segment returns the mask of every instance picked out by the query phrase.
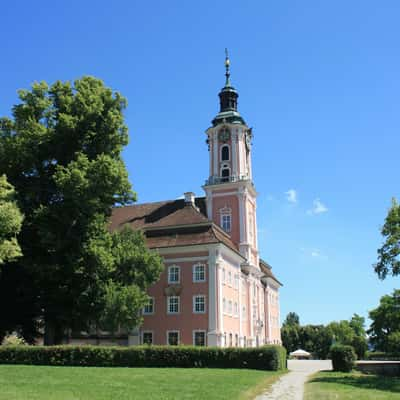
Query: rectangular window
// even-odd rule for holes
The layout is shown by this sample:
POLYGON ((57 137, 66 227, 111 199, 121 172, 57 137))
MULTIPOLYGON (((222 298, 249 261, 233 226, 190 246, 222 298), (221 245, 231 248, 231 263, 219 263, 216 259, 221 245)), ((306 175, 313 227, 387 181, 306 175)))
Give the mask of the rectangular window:
POLYGON ((205 296, 203 295, 198 295, 193 297, 193 312, 196 313, 205 313, 205 296))
POLYGON ((238 304, 236 301, 234 304, 234 314, 237 318, 238 314, 238 304))
POLYGON ((226 272, 224 268, 222 270, 222 283, 225 284, 226 282, 226 272))
POLYGON ((143 314, 146 315, 153 314, 154 312, 154 299, 152 296, 149 300, 148 304, 144 306, 143 310, 143 314))
POLYGON ((229 214, 224 214, 226 215, 221 215, 221 226, 224 231, 228 233, 231 232, 231 215, 229 214))
POLYGON ((179 331, 168 331, 167 334, 167 344, 172 346, 176 346, 179 345, 179 340, 180 338, 179 331))
POLYGON ((205 346, 206 344, 206 332, 204 331, 194 331, 193 336, 193 344, 196 346, 205 346))
POLYGON ((180 297, 178 296, 168 296, 167 299, 167 313, 170 314, 176 314, 180 312, 180 297))
POLYGON ((228 283, 231 287, 232 285, 232 274, 229 270, 228 275, 228 283))
POLYGON ((168 283, 173 283, 171 284, 180 283, 180 267, 175 265, 168 267, 168 283))
POLYGON ((203 264, 195 264, 193 268, 193 282, 205 282, 205 265, 203 264))
POLYGON ((234 277, 234 287, 235 289, 239 289, 239 276, 236 274, 234 277))
POLYGON ((228 314, 232 315, 232 301, 229 301, 228 306, 228 314))
POLYGON ((153 344, 153 332, 149 331, 144 331, 142 334, 142 344, 146 344, 150 345, 153 344))

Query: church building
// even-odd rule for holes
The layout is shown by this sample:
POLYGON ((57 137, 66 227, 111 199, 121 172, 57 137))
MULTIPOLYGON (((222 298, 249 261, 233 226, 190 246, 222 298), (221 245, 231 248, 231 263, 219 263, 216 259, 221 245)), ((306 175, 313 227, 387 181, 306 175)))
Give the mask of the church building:
POLYGON ((126 224, 145 233, 147 246, 162 255, 165 267, 159 281, 148 290, 150 301, 143 311, 143 324, 129 336, 129 344, 184 345, 231 347, 258 346, 271 343, 281 343, 280 332, 279 291, 281 284, 272 271, 271 266, 260 258, 258 248, 256 208, 257 193, 254 186, 251 155, 252 145, 252 133, 237 109, 238 93, 230 82, 230 62, 227 55, 225 62, 226 76, 225 86, 219 92, 220 110, 206 131, 209 154, 209 174, 204 186, 205 196, 197 197, 191 192, 185 193, 184 199, 170 200, 122 207, 114 209, 111 220, 111 229, 119 229, 126 224))

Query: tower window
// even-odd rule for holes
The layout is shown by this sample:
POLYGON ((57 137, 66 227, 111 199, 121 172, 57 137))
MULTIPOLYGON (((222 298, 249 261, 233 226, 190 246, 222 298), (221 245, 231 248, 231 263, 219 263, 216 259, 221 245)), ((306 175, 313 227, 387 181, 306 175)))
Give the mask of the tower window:
POLYGON ((228 145, 223 145, 221 148, 221 161, 229 161, 230 159, 230 150, 228 145))
POLYGON ((230 173, 230 169, 228 165, 227 164, 223 164, 221 170, 221 181, 223 182, 227 182, 229 181, 230 173))
POLYGON ((225 215, 221 215, 221 226, 224 231, 228 233, 231 232, 231 215, 229 214, 223 214, 225 215))

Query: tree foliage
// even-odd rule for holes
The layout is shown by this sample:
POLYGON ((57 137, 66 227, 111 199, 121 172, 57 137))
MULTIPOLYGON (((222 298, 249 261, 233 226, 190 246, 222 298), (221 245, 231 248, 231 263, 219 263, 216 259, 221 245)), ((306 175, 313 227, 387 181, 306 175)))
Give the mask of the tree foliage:
MULTIPOLYGON (((372 321, 369 331, 371 342, 375 347, 376 350, 387 352, 394 352, 393 345, 396 341, 400 332, 400 290, 394 290, 393 294, 381 297, 379 306, 369 312, 369 317, 372 321)), ((397 351, 400 352, 400 347, 397 351)))
POLYGON ((389 273, 394 276, 400 275, 400 206, 397 201, 393 197, 391 206, 389 210, 383 226, 381 232, 385 239, 382 247, 378 249, 378 260, 374 267, 375 272, 377 273, 380 279, 385 279, 389 273))
POLYGON ((127 266, 121 254, 125 245, 143 250, 143 246, 137 246, 139 238, 131 236, 123 243, 119 242, 122 247, 119 252, 113 251, 117 235, 112 235, 108 229, 108 220, 113 206, 128 204, 135 200, 121 154, 128 141, 128 135, 123 116, 126 100, 119 94, 104 86, 103 82, 93 77, 85 77, 72 83, 58 81, 50 87, 44 82, 34 84, 31 90, 19 91, 20 103, 13 107, 12 118, 0 118, 0 173, 5 173, 17 191, 17 199, 25 218, 19 238, 23 253, 18 262, 21 272, 30 277, 30 287, 35 293, 32 306, 42 311, 39 318, 45 322, 45 341, 50 344, 59 342, 66 328, 84 328, 84 325, 100 319, 109 295, 110 287, 119 288, 132 285, 133 279, 139 290, 144 290, 147 283, 155 280, 160 270, 160 259, 147 253, 135 256, 134 271, 142 267, 144 272, 135 274, 126 271, 127 266), (132 238, 136 243, 128 243, 132 238))
POLYGON ((7 180, 5 175, 0 175, 0 265, 4 264, 7 261, 12 261, 21 256, 21 249, 17 241, 17 236, 21 229, 23 217, 15 201, 15 192, 13 187, 7 180))
POLYGON ((298 314, 294 312, 289 312, 286 317, 284 323, 283 321, 283 326, 293 326, 300 325, 300 320, 298 314))
POLYGON ((334 321, 327 325, 300 325, 295 321, 300 321, 296 313, 289 313, 284 322, 281 329, 282 343, 288 352, 292 352, 300 348, 309 352, 318 358, 327 358, 332 344, 350 345, 354 347, 359 358, 363 357, 367 349, 367 344, 366 335, 364 327, 365 322, 364 318, 356 314, 348 321, 334 321))
POLYGON ((300 325, 300 319, 297 313, 290 312, 285 319, 281 331, 282 343, 289 353, 295 351, 298 349, 302 349, 312 353, 315 357, 322 358, 326 358, 333 340, 332 335, 323 325, 300 325))
POLYGON ((340 321, 336 322, 331 322, 327 327, 331 333, 333 337, 334 343, 336 343, 347 346, 352 346, 356 353, 358 358, 361 359, 365 356, 365 352, 367 351, 367 342, 365 328, 365 319, 357 314, 354 314, 349 321, 345 320, 340 321))

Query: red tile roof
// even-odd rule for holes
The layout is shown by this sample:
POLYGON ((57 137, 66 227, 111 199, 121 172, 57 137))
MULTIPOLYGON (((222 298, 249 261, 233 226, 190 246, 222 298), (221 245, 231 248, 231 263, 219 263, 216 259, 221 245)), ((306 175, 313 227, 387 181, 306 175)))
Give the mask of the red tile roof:
POLYGON ((195 224, 208 221, 206 214, 205 197, 196 198, 195 204, 196 208, 190 205, 186 205, 183 199, 163 201, 159 202, 138 204, 130 206, 118 207, 114 208, 112 213, 110 226, 111 230, 119 229, 123 225, 128 224, 135 229, 144 229, 152 227, 159 227, 195 224))
MULTIPOLYGON (((126 224, 130 225, 134 229, 142 229, 146 237, 146 243, 149 248, 160 248, 206 244, 222 243, 240 255, 238 247, 231 239, 229 235, 218 226, 208 219, 206 215, 206 206, 204 197, 195 198, 195 205, 188 204, 182 199, 140 204, 114 208, 111 216, 110 225, 111 230, 119 229, 126 224)), ((267 276, 282 285, 277 279, 272 272, 271 267, 267 262, 260 260, 260 269, 267 276)))
POLYGON ((195 198, 195 205, 187 205, 183 199, 150 203, 114 208, 112 213, 110 225, 111 230, 119 229, 126 224, 130 225, 134 229, 142 229, 146 236, 146 242, 149 248, 160 248, 178 246, 219 243, 223 243, 240 255, 239 250, 236 245, 225 232, 206 217, 206 212, 205 197, 195 198))

